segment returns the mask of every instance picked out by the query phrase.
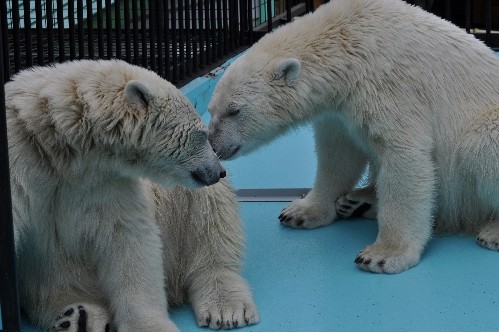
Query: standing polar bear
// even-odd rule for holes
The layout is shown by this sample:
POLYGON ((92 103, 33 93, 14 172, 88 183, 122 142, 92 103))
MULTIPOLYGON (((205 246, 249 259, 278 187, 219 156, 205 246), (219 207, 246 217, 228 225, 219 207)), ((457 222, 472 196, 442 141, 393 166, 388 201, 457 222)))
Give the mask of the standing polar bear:
POLYGON ((214 328, 231 328, 256 323, 258 315, 247 285, 239 274, 243 250, 243 235, 234 195, 227 181, 219 181, 226 174, 207 139, 207 131, 191 104, 175 87, 150 71, 119 61, 80 61, 24 71, 5 85, 13 204, 21 304, 31 320, 38 326, 56 331, 157 331, 178 331, 175 325, 167 316, 167 297, 170 304, 192 303, 199 325, 214 328), (202 189, 171 188, 177 185, 202 189))
POLYGON ((374 192, 377 199, 378 238, 358 255, 355 261, 360 268, 373 272, 398 273, 416 265, 434 230, 439 233, 462 231, 477 235, 481 245, 493 250, 499 250, 499 60, 490 49, 457 27, 422 10, 398 0, 335 0, 265 36, 229 67, 217 86, 209 106, 211 116, 209 138, 212 145, 223 160, 248 153, 294 127, 310 122, 314 125, 318 169, 313 189, 304 199, 295 201, 285 208, 279 218, 284 225, 301 228, 313 228, 330 224, 338 217, 335 201, 346 202, 340 208, 345 216, 363 202, 356 197, 365 197, 366 192, 374 192), (351 193, 368 162, 370 166, 370 181, 374 189, 351 193))

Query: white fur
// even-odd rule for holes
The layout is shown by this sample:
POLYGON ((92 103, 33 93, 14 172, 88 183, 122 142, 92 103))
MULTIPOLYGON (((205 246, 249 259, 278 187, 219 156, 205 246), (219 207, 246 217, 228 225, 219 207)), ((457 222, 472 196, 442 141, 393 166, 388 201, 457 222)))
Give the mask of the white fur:
POLYGON ((248 287, 239 274, 244 240, 236 201, 228 181, 217 182, 224 170, 207 140, 207 131, 191 104, 175 87, 150 71, 118 61, 80 61, 43 68, 35 68, 22 72, 6 85, 6 98, 11 175, 17 248, 21 306, 36 325, 58 331, 78 331, 78 321, 86 323, 86 331, 103 331, 107 326, 120 331, 177 331, 167 312, 167 297, 171 304, 192 303, 199 325, 215 328, 229 328, 258 322, 258 315, 248 287), (171 189, 164 189, 151 180, 171 189), (212 186, 195 189, 214 182, 212 186), (193 189, 180 188, 179 184, 193 189))
POLYGON ((279 217, 284 224, 293 227, 313 228, 330 224, 337 218, 335 202, 353 189, 368 162, 378 203, 377 214, 379 234, 374 244, 364 249, 355 261, 360 267, 373 272, 397 273, 416 265, 432 233, 432 226, 438 233, 463 231, 477 235, 485 225, 493 230, 479 233, 487 238, 481 244, 493 250, 499 241, 498 215, 499 211, 499 59, 481 42, 450 23, 399 0, 335 0, 265 36, 229 67, 217 86, 209 106, 212 117, 210 125, 210 142, 220 156, 227 159, 250 152, 292 128, 308 122, 314 125, 318 166, 314 188, 304 199, 293 202, 279 217), (300 63, 282 74, 282 63, 300 63))

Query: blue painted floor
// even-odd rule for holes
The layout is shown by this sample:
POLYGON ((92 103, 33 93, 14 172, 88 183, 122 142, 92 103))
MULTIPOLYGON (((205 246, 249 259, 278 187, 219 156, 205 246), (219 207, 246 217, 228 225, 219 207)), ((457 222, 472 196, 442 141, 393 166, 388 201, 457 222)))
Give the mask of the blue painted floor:
MULTIPOLYGON (((287 202, 273 203, 245 202, 240 204, 247 235, 247 250, 243 274, 247 278, 260 311, 261 323, 241 330, 269 332, 340 331, 499 331, 499 253, 486 250, 476 245, 472 237, 452 236, 433 239, 420 264, 409 271, 396 275, 378 275, 360 271, 353 262, 358 251, 375 239, 377 231, 376 222, 367 220, 342 220, 331 226, 314 230, 298 230, 282 227, 276 218, 287 202)), ((315 160, 307 158, 314 153, 310 130, 304 129, 296 132, 249 156, 227 163, 227 167, 233 175, 233 181, 238 188, 281 187, 291 183, 291 187, 308 187, 312 186, 315 170, 315 160), (280 148, 292 145, 284 153, 280 148)), ((197 327, 193 312, 188 305, 171 311, 171 317, 183 331, 208 331, 197 327)), ((23 331, 36 331, 25 322, 23 331)))

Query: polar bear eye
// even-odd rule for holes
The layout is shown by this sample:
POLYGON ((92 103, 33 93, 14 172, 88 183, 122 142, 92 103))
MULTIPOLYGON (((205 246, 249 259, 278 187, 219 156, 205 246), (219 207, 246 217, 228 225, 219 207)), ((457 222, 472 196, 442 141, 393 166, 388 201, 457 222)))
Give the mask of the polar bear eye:
POLYGON ((227 113, 229 116, 233 116, 238 114, 240 113, 240 109, 236 108, 232 109, 229 109, 227 113))

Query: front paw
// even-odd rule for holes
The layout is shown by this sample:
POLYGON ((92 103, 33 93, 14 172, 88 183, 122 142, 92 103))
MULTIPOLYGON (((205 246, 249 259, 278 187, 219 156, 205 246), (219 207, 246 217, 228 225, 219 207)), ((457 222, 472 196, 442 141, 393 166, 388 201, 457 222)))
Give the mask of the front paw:
POLYGON ((375 244, 368 246, 357 255, 355 262, 358 267, 366 271, 377 273, 382 273, 393 274, 402 272, 418 264, 421 256, 421 250, 413 249, 391 245, 386 245, 379 243, 381 244, 375 244))
POLYGON ((212 329, 230 329, 242 327, 258 323, 259 318, 256 307, 252 301, 233 299, 224 299, 223 301, 209 302, 204 304, 198 309, 196 314, 197 318, 197 322, 200 327, 208 327, 212 329))
POLYGON ((212 329, 231 329, 255 324, 259 322, 259 316, 250 291, 246 283, 242 277, 234 272, 216 272, 208 271, 194 282, 191 290, 190 299, 196 316, 197 322, 200 327, 208 327, 212 329))
POLYGON ((311 229, 332 224, 336 218, 335 208, 333 205, 329 206, 323 206, 324 204, 320 204, 312 201, 306 198, 296 200, 286 207, 282 211, 278 218, 283 225, 295 228, 302 228, 311 229))

